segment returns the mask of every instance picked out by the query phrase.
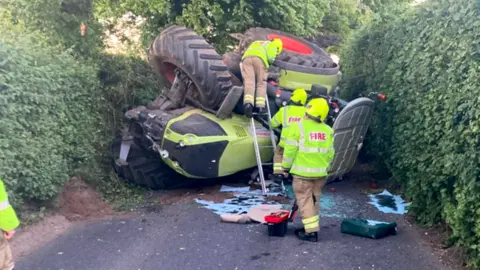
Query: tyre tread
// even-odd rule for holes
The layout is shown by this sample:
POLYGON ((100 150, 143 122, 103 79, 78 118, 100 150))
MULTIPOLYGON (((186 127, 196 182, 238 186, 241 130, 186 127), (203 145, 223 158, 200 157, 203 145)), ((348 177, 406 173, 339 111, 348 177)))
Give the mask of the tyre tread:
POLYGON ((120 177, 134 184, 147 187, 153 190, 174 188, 175 187, 184 185, 188 180, 184 177, 178 174, 165 164, 158 155, 152 155, 152 153, 133 142, 129 155, 127 159, 128 165, 122 166, 116 165, 115 160, 118 156, 121 143, 121 136, 117 134, 111 148, 113 159, 113 165, 116 172, 120 177))
POLYGON ((199 100, 202 105, 210 109, 214 110, 218 109, 230 89, 233 85, 231 75, 227 66, 223 63, 222 58, 216 51, 212 45, 208 44, 206 40, 191 29, 182 26, 172 25, 163 30, 161 34, 155 39, 150 47, 149 54, 149 58, 153 65, 156 65, 157 59, 163 62, 172 62, 183 70, 194 82, 200 92, 200 96, 199 100))

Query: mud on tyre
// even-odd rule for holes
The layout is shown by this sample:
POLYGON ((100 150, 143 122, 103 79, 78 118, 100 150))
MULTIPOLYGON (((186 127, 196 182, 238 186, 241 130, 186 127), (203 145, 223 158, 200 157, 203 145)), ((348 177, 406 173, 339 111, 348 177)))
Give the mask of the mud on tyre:
POLYGON ((164 76, 171 85, 175 78, 175 69, 179 68, 186 74, 196 87, 196 93, 190 93, 197 100, 205 107, 213 110, 217 109, 232 86, 231 74, 226 66, 222 61, 222 57, 216 51, 214 47, 207 42, 204 38, 188 28, 182 26, 172 25, 163 30, 159 36, 150 45, 148 58, 150 62, 162 76, 164 76))
POLYGON ((144 148, 134 139, 129 152, 127 160, 128 165, 120 165, 115 161, 119 156, 121 146, 122 136, 120 132, 118 132, 111 146, 111 151, 113 167, 118 176, 134 184, 147 187, 154 190, 163 189, 170 189, 188 186, 191 181, 175 172, 162 161, 159 155, 144 148))

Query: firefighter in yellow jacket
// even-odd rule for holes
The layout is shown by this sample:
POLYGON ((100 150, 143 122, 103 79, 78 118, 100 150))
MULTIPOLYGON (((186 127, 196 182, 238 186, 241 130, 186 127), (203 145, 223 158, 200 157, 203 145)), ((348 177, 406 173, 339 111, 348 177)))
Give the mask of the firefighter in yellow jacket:
POLYGON ((305 113, 305 105, 307 98, 307 94, 305 90, 301 88, 295 90, 292 94, 289 104, 280 109, 273 117, 271 123, 271 128, 276 128, 282 126, 280 141, 278 145, 274 154, 274 164, 273 166, 274 170, 273 174, 276 179, 275 180, 279 182, 283 180, 282 160, 285 142, 286 135, 288 134, 289 129, 292 124, 299 121, 304 117, 305 113))
POLYGON ((296 199, 302 219, 304 228, 295 230, 295 234, 302 240, 318 242, 319 220, 319 202, 321 190, 325 184, 328 173, 328 169, 334 157, 334 134, 333 129, 324 123, 329 110, 328 102, 322 98, 315 98, 310 103, 311 107, 307 109, 305 116, 301 121, 292 125, 286 138, 282 166, 283 170, 293 175, 293 187, 296 199))
POLYGON ((14 265, 11 251, 8 242, 13 236, 15 232, 15 228, 19 227, 19 221, 14 210, 10 204, 9 204, 7 192, 6 192, 3 180, 0 178, 0 228, 4 234, 0 238, 0 270, 10 270, 14 268, 14 265))
POLYGON ((258 108, 260 112, 265 112, 266 102, 266 95, 268 72, 269 65, 274 62, 276 57, 280 54, 283 48, 283 42, 279 39, 274 39, 271 41, 256 41, 250 44, 246 51, 244 52, 240 66, 243 79, 244 89, 244 114, 248 117, 252 117, 254 107, 258 108))

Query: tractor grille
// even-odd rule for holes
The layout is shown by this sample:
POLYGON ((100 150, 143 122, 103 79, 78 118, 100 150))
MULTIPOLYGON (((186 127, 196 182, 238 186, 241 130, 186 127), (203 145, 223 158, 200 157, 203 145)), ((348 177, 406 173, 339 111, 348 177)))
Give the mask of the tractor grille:
POLYGON ((243 137, 247 137, 247 134, 245 130, 242 126, 234 125, 233 127, 237 136, 243 138, 243 137))

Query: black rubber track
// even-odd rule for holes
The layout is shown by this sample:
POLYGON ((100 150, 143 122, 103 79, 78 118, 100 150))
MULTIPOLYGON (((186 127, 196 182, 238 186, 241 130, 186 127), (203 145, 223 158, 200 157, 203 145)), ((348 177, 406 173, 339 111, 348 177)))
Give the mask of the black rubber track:
POLYGON ((190 78, 195 84, 199 92, 199 102, 204 106, 215 111, 219 107, 232 85, 231 75, 227 66, 223 63, 222 58, 216 51, 214 47, 207 42, 204 38, 196 33, 191 29, 182 26, 172 25, 162 31, 160 35, 153 41, 149 49, 149 60, 156 68, 160 74, 165 75, 165 71, 166 67, 163 63, 170 63, 182 69, 190 78))
POLYGON ((111 147, 112 157, 114 170, 120 177, 132 183, 149 188, 154 190, 179 188, 188 186, 192 184, 192 181, 178 174, 164 163, 158 155, 141 147, 134 141, 131 147, 127 160, 128 166, 118 166, 115 161, 119 156, 121 144, 121 135, 117 134, 111 147))
POLYGON ((328 53, 318 46, 304 39, 288 33, 267 28, 261 28, 257 27, 255 28, 250 28, 244 33, 243 38, 239 43, 239 49, 243 52, 254 40, 266 40, 268 35, 273 34, 281 35, 293 39, 306 45, 315 52, 311 55, 300 54, 292 51, 283 50, 281 54, 276 58, 275 65, 281 68, 294 71, 317 74, 336 74, 338 71, 338 66, 333 61, 328 53))

